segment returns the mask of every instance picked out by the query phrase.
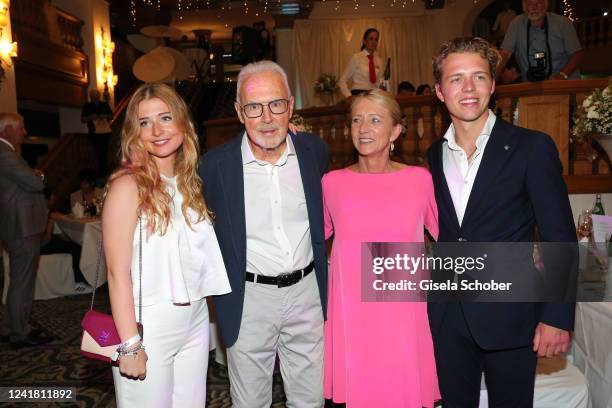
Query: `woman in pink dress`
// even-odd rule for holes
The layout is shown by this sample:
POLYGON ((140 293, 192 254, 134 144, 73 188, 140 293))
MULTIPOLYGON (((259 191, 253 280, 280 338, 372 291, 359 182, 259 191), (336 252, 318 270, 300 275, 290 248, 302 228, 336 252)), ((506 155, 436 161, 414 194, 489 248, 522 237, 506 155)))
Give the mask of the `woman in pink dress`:
POLYGON ((326 238, 334 237, 329 278, 328 319, 325 326, 325 397, 350 408, 368 407, 407 408, 433 407, 435 401, 440 399, 426 303, 408 302, 362 302, 361 297, 361 242, 424 242, 424 226, 435 239, 438 235, 437 212, 431 176, 427 170, 391 161, 389 156, 394 142, 401 133, 401 111, 396 101, 386 91, 372 90, 361 96, 356 97, 351 106, 351 130, 352 140, 359 154, 358 162, 346 168, 328 173, 323 179, 325 211, 326 238))

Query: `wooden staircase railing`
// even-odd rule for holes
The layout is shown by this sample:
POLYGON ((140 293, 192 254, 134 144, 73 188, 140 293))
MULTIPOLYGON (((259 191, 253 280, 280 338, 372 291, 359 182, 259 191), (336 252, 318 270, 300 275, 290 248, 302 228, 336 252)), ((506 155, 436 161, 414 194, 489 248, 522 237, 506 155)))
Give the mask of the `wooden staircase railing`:
MULTIPOLYGON (((497 86, 495 96, 495 113, 510 122, 515 121, 515 113, 518 114, 517 122, 520 126, 543 131, 549 134, 556 143, 563 166, 565 179, 570 193, 612 192, 612 174, 609 160, 604 154, 600 154, 594 159, 575 153, 569 138, 571 107, 582 102, 593 89, 606 87, 609 79, 592 79, 594 80, 554 81, 497 86)), ((406 132, 396 144, 395 159, 412 164, 424 164, 424 156, 432 142, 443 136, 450 123, 449 115, 445 108, 434 95, 397 98, 405 118, 406 132)), ((298 112, 313 128, 313 133, 317 134, 328 143, 330 153, 330 168, 335 169, 344 167, 355 162, 356 158, 349 131, 348 104, 340 104, 335 106, 304 109, 298 112)), ((238 135, 244 128, 236 117, 206 121, 204 125, 206 129, 208 149, 217 146, 238 135)))
MULTIPOLYGON (((95 170, 99 168, 94 148, 87 134, 79 133, 64 134, 49 152, 40 161, 38 168, 45 172, 47 179, 47 184, 56 194, 60 200, 66 197, 77 187, 77 176, 82 169, 91 169, 95 170)), ((115 163, 112 163, 111 168, 118 163, 117 154, 113 153, 118 151, 119 143, 119 133, 128 103, 137 86, 134 86, 126 96, 117 103, 111 121, 111 126, 113 133, 109 146, 110 156, 115 163)))

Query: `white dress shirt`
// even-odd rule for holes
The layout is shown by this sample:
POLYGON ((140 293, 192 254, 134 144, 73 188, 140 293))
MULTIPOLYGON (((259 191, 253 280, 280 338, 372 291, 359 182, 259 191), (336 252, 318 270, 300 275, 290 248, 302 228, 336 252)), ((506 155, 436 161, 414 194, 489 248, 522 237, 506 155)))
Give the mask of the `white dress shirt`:
POLYGON ((17 151, 16 150, 12 143, 11 143, 7 140, 3 138, 0 137, 0 142, 2 142, 9 146, 13 151, 17 151))
POLYGON ((476 141, 476 150, 468 161, 468 156, 464 150, 456 143, 454 127, 452 123, 444 136, 445 142, 443 145, 443 167, 444 173, 459 223, 461 226, 470 195, 484 152, 486 146, 495 123, 496 117, 493 112, 489 109, 487 120, 479 136, 476 141))
POLYGON ((298 161, 290 135, 288 135, 285 149, 277 162, 273 164, 256 159, 248 142, 248 135, 244 132, 241 149, 243 162, 246 232, 247 271, 261 275, 274 276, 304 268, 313 261, 313 257, 309 222, 305 196, 298 161))
POLYGON ((383 73, 382 59, 376 54, 374 54, 374 62, 376 74, 376 81, 374 84, 370 81, 369 72, 369 54, 365 49, 360 52, 353 55, 338 82, 338 85, 343 96, 347 98, 351 96, 351 94, 347 82, 352 79, 352 85, 351 89, 366 90, 379 88, 382 81, 384 72, 383 73))

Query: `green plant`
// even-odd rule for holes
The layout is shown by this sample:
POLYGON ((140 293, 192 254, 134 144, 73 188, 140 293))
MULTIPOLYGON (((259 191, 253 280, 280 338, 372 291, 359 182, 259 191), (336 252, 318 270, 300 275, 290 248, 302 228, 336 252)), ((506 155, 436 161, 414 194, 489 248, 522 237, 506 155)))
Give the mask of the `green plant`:
POLYGON ((308 124, 304 118, 301 115, 297 114, 293 114, 293 115, 290 119, 290 123, 294 124, 297 127, 298 131, 307 132, 311 132, 312 130, 312 126, 308 124))
POLYGON ((571 133, 575 140, 580 140, 585 135, 589 133, 612 134, 612 83, 602 90, 596 88, 583 102, 578 108, 574 116, 574 126, 571 133))
POLYGON ((317 81, 315 82, 314 87, 315 92, 320 93, 334 93, 339 89, 337 83, 337 78, 333 75, 325 74, 321 74, 317 81))

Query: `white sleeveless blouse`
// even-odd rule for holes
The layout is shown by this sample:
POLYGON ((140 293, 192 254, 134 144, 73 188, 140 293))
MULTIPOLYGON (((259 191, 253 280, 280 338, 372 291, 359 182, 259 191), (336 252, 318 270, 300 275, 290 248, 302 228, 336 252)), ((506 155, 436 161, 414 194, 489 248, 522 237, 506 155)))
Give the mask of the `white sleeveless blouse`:
MULTIPOLYGON (((146 216, 142 218, 142 305, 145 306, 170 301, 177 304, 188 303, 212 295, 219 295, 229 293, 231 289, 217 239, 211 223, 205 220, 198 223, 193 222, 198 218, 192 210, 187 211, 191 221, 191 228, 187 225, 181 209, 183 198, 176 185, 176 177, 170 178, 162 176, 172 197, 171 219, 166 232, 162 237, 157 231, 148 236, 146 216)), ((135 307, 138 307, 139 291, 139 261, 140 221, 136 227, 133 242, 131 273, 135 307)))

